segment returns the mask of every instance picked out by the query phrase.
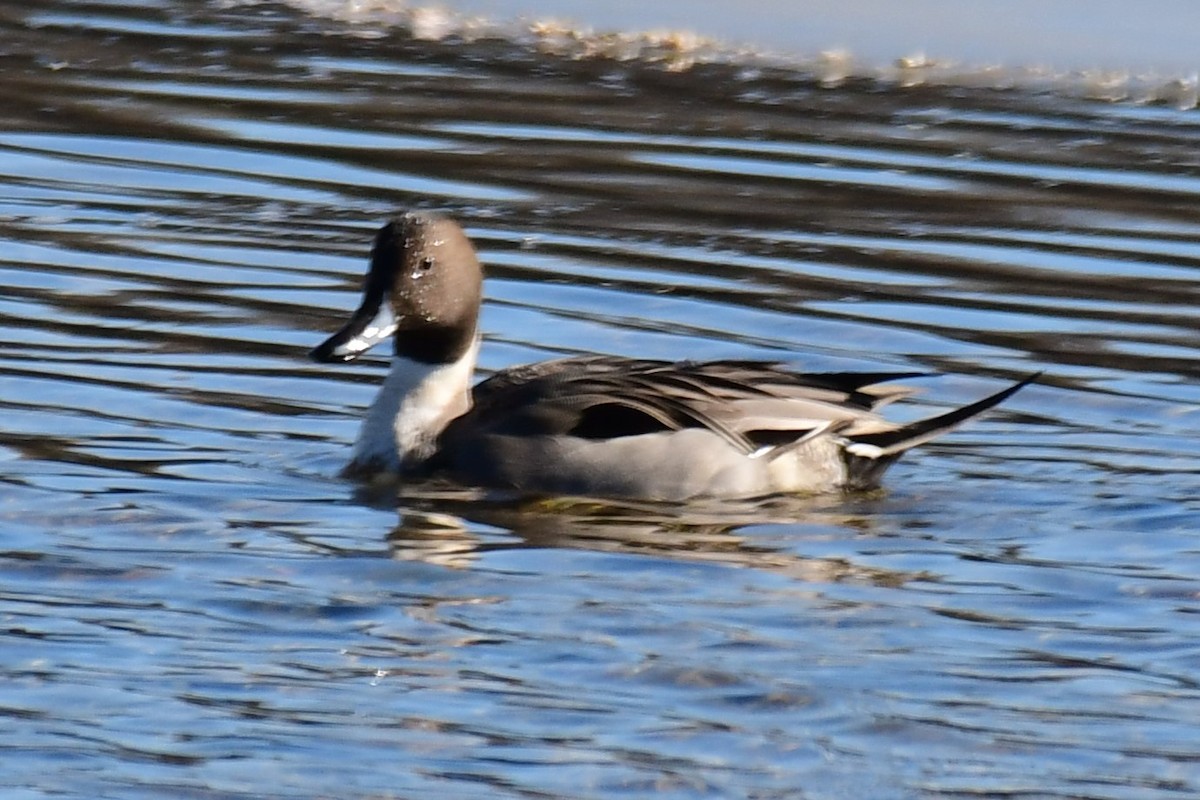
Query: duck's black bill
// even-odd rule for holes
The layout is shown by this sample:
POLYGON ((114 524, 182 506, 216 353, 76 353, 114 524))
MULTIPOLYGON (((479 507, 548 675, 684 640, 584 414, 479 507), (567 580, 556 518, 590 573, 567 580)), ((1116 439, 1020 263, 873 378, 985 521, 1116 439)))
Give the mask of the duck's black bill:
POLYGON ((320 363, 341 363, 353 361, 374 346, 391 338, 396 329, 396 321, 388 304, 377 302, 365 304, 357 310, 349 322, 339 331, 309 352, 310 359, 320 363))

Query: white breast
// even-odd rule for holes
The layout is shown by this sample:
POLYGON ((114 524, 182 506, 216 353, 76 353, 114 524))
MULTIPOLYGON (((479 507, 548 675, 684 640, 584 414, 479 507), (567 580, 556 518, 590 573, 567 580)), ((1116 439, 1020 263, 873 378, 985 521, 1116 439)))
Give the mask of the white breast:
POLYGON ((448 422, 466 411, 469 406, 469 389, 479 345, 478 337, 471 346, 457 361, 444 364, 429 364, 398 356, 393 358, 390 371, 367 415, 356 443, 349 470, 382 469, 394 471, 420 463, 432 455, 438 436, 448 422))

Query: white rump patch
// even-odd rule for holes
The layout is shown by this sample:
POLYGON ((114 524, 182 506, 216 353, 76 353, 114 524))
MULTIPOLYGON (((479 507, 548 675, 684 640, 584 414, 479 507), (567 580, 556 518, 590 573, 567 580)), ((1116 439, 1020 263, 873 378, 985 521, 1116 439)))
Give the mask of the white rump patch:
POLYGON ((885 450, 877 446, 864 443, 851 443, 844 448, 845 451, 856 456, 873 459, 877 459, 885 455, 885 450))

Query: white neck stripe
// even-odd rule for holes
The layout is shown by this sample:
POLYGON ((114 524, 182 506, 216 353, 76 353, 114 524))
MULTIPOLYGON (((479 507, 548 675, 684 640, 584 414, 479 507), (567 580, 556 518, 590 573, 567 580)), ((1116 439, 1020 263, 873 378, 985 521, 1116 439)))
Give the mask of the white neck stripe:
POLYGON ((395 471, 418 464, 433 455, 438 436, 449 422, 466 411, 470 404, 470 388, 479 346, 479 336, 456 361, 442 364, 429 364, 398 356, 393 357, 390 371, 368 412, 354 449, 351 467, 375 467, 395 471))

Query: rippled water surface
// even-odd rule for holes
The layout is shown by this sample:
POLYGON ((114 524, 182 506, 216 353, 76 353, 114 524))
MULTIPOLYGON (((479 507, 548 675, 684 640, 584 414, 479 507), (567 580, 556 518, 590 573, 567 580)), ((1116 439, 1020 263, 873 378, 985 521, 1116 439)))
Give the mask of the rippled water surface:
POLYGON ((660 41, 619 52, 579 41, 425 35, 379 21, 351 23, 272 3, 0 1, 0 613, 5 656, 0 663, 0 781, 6 798, 752 797, 757 798, 1167 798, 1200 797, 1200 547, 1196 544, 1200 477, 1200 117, 1172 103, 1096 102, 1052 91, 847 77, 690 54, 660 41), (313 366, 303 356, 353 308, 372 231, 387 216, 412 207, 443 209, 463 220, 489 268, 481 371, 579 351, 677 358, 773 358, 804 368, 936 371, 918 398, 888 410, 898 420, 965 403, 1035 370, 1045 376, 998 411, 903 460, 881 494, 671 507, 501 500, 445 485, 372 493, 336 477, 384 368, 383 355, 346 367, 313 366))

